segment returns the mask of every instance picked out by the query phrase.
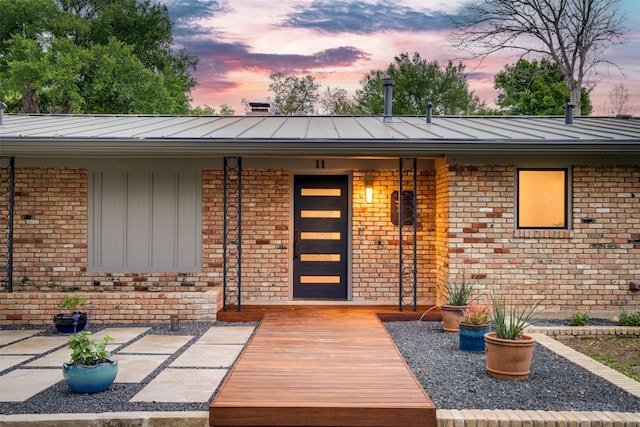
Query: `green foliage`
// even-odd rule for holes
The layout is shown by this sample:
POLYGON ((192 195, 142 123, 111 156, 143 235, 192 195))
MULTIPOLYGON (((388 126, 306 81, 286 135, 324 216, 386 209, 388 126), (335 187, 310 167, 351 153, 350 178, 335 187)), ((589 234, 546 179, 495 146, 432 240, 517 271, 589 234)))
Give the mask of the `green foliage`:
POLYGON ((0 74, 0 96, 8 105, 7 111, 33 113, 127 113, 184 114, 188 113, 190 91, 197 84, 191 75, 198 61, 182 52, 174 53, 172 49, 171 23, 166 6, 147 0, 58 0, 0 0, 0 74))
POLYGON ((373 70, 361 79, 361 88, 356 93, 357 106, 363 113, 375 115, 384 113, 384 90, 382 80, 387 77, 394 79, 393 99, 392 112, 399 115, 423 115, 427 112, 425 106, 427 102, 433 103, 433 114, 471 114, 484 107, 479 98, 469 91, 465 73, 465 66, 461 63, 455 64, 450 60, 442 70, 437 61, 427 62, 416 52, 411 58, 408 53, 403 53, 395 57, 393 63, 388 66, 387 70, 373 70))
POLYGON ((319 91, 320 85, 313 76, 309 75, 301 77, 286 74, 281 72, 277 72, 270 75, 269 91, 275 94, 270 106, 282 115, 300 115, 313 114, 316 108, 316 104, 319 98, 319 91))
MULTIPOLYGON (((547 59, 529 61, 521 59, 514 65, 506 65, 494 78, 494 88, 498 90, 497 105, 505 109, 506 113, 512 115, 564 115, 563 104, 570 101, 570 92, 559 66, 547 59)), ((588 89, 581 88, 581 114, 588 115, 592 110, 588 89)))
POLYGON ((627 326, 640 326, 640 311, 635 312, 633 313, 629 313, 625 311, 627 310, 623 310, 620 315, 619 317, 620 321, 621 324, 627 326))
POLYGON ((569 316, 567 320, 570 326, 587 326, 590 320, 590 316, 588 312, 576 312, 569 316))
POLYGON ((440 289, 440 297, 446 300, 448 305, 459 306, 465 306, 469 301, 473 292, 477 285, 476 283, 469 281, 463 273, 459 280, 454 277, 448 276, 446 278, 441 284, 440 289))
POLYGON ((492 295, 492 319, 497 338, 511 340, 516 340, 528 324, 528 322, 534 315, 540 303, 539 301, 532 305, 526 306, 520 308, 514 305, 507 304, 496 295, 492 295))
POLYGON ((72 351, 70 364, 92 366, 109 361, 110 352, 106 351, 106 346, 115 341, 106 334, 99 342, 91 338, 92 332, 84 330, 68 336, 68 345, 72 351))
POLYGON ((336 88, 327 87, 326 91, 322 93, 319 100, 322 113, 328 115, 355 115, 359 113, 355 100, 350 97, 345 89, 336 87, 336 88))
POLYGON ((62 300, 57 304, 58 308, 71 311, 76 311, 81 309, 86 302, 85 298, 79 295, 65 295, 62 300))

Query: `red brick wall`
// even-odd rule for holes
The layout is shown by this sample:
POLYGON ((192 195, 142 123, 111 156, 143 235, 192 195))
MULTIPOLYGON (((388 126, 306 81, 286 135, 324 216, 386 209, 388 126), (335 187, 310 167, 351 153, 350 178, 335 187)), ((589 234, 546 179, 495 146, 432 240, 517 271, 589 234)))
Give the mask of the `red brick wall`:
MULTIPOLYGON (((178 315, 179 320, 184 322, 203 321, 214 321, 220 306, 220 290, 212 290, 207 292, 132 292, 76 293, 86 298, 86 303, 84 308, 90 315, 89 321, 95 323, 140 323, 169 322, 171 315, 178 315)), ((63 311, 56 306, 64 296, 69 294, 58 292, 13 292, 15 293, 0 293, 0 324, 30 324, 35 325, 50 324, 54 315, 63 311)))
MULTIPOLYGON (((399 227, 391 222, 391 193, 398 189, 398 171, 392 170, 380 171, 354 171, 353 179, 353 301, 369 302, 374 301, 387 304, 398 304, 399 246, 399 227), (367 204, 365 200, 365 183, 367 179, 372 180, 374 193, 373 203, 367 204)), ((417 295, 420 304, 434 304, 435 262, 435 175, 433 171, 418 171, 418 249, 418 290, 417 295)), ((404 243, 411 250, 413 236, 404 235, 404 243)))
POLYGON ((506 166, 451 166, 443 169, 450 183, 448 243, 450 270, 454 273, 478 274, 484 287, 517 302, 542 301, 545 315, 578 311, 603 311, 619 313, 622 307, 632 311, 640 309, 640 294, 628 290, 629 279, 640 277, 640 245, 632 242, 640 233, 640 170, 639 166, 601 167, 576 166, 572 173, 573 196, 571 218, 573 229, 568 231, 538 230, 514 230, 514 168, 506 166), (582 223, 585 218, 593 219, 593 223, 582 223))

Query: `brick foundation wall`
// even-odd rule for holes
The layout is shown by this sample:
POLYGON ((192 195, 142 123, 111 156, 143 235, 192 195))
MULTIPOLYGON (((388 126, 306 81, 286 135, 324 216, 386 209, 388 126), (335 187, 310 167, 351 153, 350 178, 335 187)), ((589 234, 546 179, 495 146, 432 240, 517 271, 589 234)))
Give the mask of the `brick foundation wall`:
MULTIPOLYGON (((84 308, 90 315, 89 321, 95 323, 142 323, 169 322, 170 315, 178 315, 179 320, 184 322, 205 321, 214 321, 221 306, 221 294, 219 290, 212 290, 205 292, 107 292, 103 293, 91 292, 73 294, 82 295, 87 301, 84 308)), ((63 311, 56 306, 67 293, 57 292, 15 292, 13 293, 0 293, 0 325, 23 324, 35 325, 50 324, 53 316, 63 311)))
POLYGON ((640 309, 640 293, 628 290, 629 279, 640 277, 640 245, 635 243, 640 231, 640 172, 639 166, 574 167, 572 173, 572 210, 570 214, 572 230, 514 230, 514 166, 467 166, 453 165, 446 169, 450 184, 448 244, 450 269, 458 273, 463 271, 480 275, 485 291, 494 291, 515 302, 541 301, 544 316, 579 311, 620 313, 622 307, 631 312, 640 309))

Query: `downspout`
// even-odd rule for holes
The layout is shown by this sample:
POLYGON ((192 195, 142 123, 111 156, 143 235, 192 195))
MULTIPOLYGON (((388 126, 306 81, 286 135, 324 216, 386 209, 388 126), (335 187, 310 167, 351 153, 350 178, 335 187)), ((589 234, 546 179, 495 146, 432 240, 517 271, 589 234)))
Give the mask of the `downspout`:
POLYGON ((0 101, 0 126, 4 124, 3 123, 4 110, 7 106, 7 105, 0 101))

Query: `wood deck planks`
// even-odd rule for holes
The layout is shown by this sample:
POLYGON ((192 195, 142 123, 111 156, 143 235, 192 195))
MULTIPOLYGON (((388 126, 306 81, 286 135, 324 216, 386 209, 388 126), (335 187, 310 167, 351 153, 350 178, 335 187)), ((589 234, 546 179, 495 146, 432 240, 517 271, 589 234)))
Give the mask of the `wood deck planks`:
POLYGON ((217 426, 426 426, 435 427, 435 407, 414 377, 395 347, 392 340, 373 311, 323 308, 321 309, 266 313, 263 321, 210 406, 210 426, 217 426))

